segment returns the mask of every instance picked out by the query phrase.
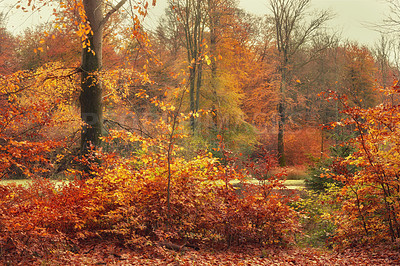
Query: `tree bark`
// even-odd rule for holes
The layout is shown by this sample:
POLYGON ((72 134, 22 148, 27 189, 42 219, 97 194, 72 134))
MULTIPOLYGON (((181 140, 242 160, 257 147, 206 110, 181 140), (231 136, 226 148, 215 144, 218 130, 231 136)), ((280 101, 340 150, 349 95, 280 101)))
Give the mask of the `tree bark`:
POLYGON ((285 152, 284 149, 284 135, 285 129, 284 131, 285 123, 285 104, 283 99, 281 99, 279 104, 278 105, 278 114, 279 118, 278 127, 278 138, 277 142, 278 154, 279 165, 282 167, 286 166, 285 152))
POLYGON ((194 117, 195 109, 195 92, 196 88, 195 84, 196 74, 196 63, 193 63, 190 69, 189 74, 189 79, 190 85, 189 90, 190 110, 192 113, 190 119, 190 126, 193 133, 195 130, 195 115, 194 117))
POLYGON ((87 18, 91 28, 91 32, 87 35, 88 39, 87 45, 85 45, 82 51, 81 78, 81 94, 79 98, 81 109, 81 118, 84 124, 81 136, 81 155, 86 156, 91 145, 95 147, 100 146, 100 140, 103 130, 102 96, 102 88, 98 73, 102 66, 102 55, 103 19, 103 4, 101 0, 84 0, 83 3, 87 18))
POLYGON ((208 0, 209 23, 210 33, 210 45, 211 67, 211 79, 212 101, 212 119, 213 123, 212 127, 214 134, 219 134, 218 129, 218 112, 217 105, 218 107, 217 84, 217 62, 216 64, 217 48, 216 50, 217 41, 216 28, 219 23, 218 22, 217 6, 214 0, 208 0))

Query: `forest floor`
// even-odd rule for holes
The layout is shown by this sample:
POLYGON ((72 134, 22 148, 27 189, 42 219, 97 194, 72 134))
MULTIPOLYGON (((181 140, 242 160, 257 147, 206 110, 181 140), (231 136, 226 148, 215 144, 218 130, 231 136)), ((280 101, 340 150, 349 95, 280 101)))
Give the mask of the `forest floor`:
POLYGON ((108 243, 87 244, 79 247, 79 250, 74 252, 68 251, 53 251, 51 255, 46 258, 39 258, 28 261, 24 260, 17 263, 15 261, 5 261, 5 265, 121 265, 214 265, 400 265, 400 252, 383 246, 367 247, 340 251, 325 250, 314 248, 303 248, 293 247, 281 248, 277 247, 263 248, 252 246, 248 246, 225 249, 219 249, 207 247, 202 247, 198 250, 187 248, 183 248, 180 250, 172 250, 159 246, 153 246, 140 250, 133 250, 108 243))
MULTIPOLYGON (((340 250, 328 249, 324 247, 319 248, 303 247, 299 244, 287 247, 275 246, 264 247, 247 245, 248 246, 222 247, 203 244, 199 244, 196 250, 190 247, 173 245, 172 248, 165 245, 156 244, 139 249, 122 246, 114 242, 97 240, 84 242, 73 247, 59 247, 49 251, 47 255, 37 256, 33 254, 22 254, 18 257, 7 255, 0 259, 0 265, 219 265, 345 265, 400 265, 400 242, 397 249, 386 246, 371 246, 340 250)), ((285 184, 288 188, 293 189, 304 187, 304 180, 287 180, 285 184)), ((28 184, 28 180, 11 180, 9 181, 0 181, 0 183, 15 182, 22 185, 28 184)))

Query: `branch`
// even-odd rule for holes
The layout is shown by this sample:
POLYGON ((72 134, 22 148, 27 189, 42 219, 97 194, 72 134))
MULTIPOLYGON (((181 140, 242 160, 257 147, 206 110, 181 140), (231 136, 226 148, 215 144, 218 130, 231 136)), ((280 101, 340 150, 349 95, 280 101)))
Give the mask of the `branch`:
POLYGON ((101 26, 103 26, 108 20, 112 15, 113 14, 121 8, 127 1, 128 0, 122 0, 114 7, 113 5, 110 11, 106 14, 100 23, 101 26))

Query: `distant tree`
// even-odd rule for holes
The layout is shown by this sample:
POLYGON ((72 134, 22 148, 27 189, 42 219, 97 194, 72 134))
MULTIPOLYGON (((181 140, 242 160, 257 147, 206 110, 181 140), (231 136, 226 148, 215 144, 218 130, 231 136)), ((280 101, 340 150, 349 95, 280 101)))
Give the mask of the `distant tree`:
POLYGON ((375 89, 377 85, 375 81, 377 78, 377 69, 375 66, 375 61, 369 49, 364 46, 359 46, 356 44, 348 44, 344 46, 343 55, 342 76, 343 78, 341 86, 342 86, 341 93, 347 95, 351 104, 357 106, 365 108, 374 106, 377 104, 379 97, 378 98, 379 93, 375 89))
POLYGON ((279 59, 279 72, 281 79, 279 93, 278 114, 279 118, 278 123, 278 153, 280 166, 285 166, 284 139, 284 135, 286 119, 286 108, 287 102, 286 95, 291 77, 290 69, 293 64, 293 57, 303 46, 309 42, 317 31, 322 28, 327 21, 332 17, 328 12, 324 11, 314 16, 310 15, 309 10, 311 0, 269 0, 269 4, 273 15, 269 19, 271 25, 274 29, 275 33, 275 41, 279 59))
MULTIPOLYGON (((386 88, 392 86, 395 81, 399 76, 399 68, 394 65, 393 59, 395 54, 393 53, 396 49, 396 48, 393 42, 394 40, 383 33, 380 40, 376 43, 374 48, 372 52, 373 52, 375 60, 375 64, 378 72, 377 75, 377 82, 380 88, 386 88)), ((383 101, 393 100, 394 94, 389 96, 383 96, 383 101)))
POLYGON ((6 26, 6 18, 4 13, 0 13, 0 75, 5 75, 10 74, 15 71, 18 67, 18 62, 16 58, 15 42, 16 42, 15 38, 7 31, 6 26))
POLYGON ((186 50, 189 67, 189 76, 188 80, 189 84, 189 106, 191 114, 190 125, 193 132, 196 126, 195 123, 195 114, 199 109, 200 90, 202 85, 203 56, 204 48, 203 40, 204 36, 204 30, 206 26, 206 0, 179 0, 170 2, 170 7, 177 18, 179 30, 183 32, 182 43, 186 50))
POLYGON ((400 69, 400 41, 398 33, 400 32, 400 0, 386 0, 390 11, 383 20, 381 24, 376 25, 376 30, 382 33, 381 41, 377 44, 376 50, 378 59, 382 64, 382 58, 386 57, 390 58, 390 63, 394 65, 398 69, 400 69))
POLYGON ((26 70, 35 70, 47 63, 54 62, 62 62, 66 65, 72 66, 76 66, 80 63, 81 57, 81 46, 80 41, 76 39, 73 32, 62 32, 59 30, 54 28, 54 22, 43 24, 34 27, 26 29, 23 33, 18 36, 20 42, 16 44, 17 48, 17 56, 20 62, 21 69, 26 70))

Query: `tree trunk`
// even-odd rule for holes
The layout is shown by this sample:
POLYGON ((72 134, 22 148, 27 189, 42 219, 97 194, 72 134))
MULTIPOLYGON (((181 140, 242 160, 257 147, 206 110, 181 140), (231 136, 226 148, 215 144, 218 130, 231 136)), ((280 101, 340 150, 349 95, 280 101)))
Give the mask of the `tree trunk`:
POLYGON ((218 23, 218 17, 216 14, 216 10, 217 8, 214 1, 210 0, 208 1, 209 15, 210 39, 211 73, 211 79, 212 101, 212 120, 213 122, 212 129, 215 134, 219 134, 218 129, 218 112, 217 105, 218 107, 217 84, 217 65, 216 61, 217 51, 216 46, 217 42, 216 27, 218 23))
POLYGON ((82 63, 81 68, 82 72, 81 77, 81 94, 79 98, 81 109, 81 118, 84 124, 81 136, 81 153, 83 156, 87 155, 90 146, 98 147, 100 144, 100 137, 102 136, 103 128, 102 99, 102 87, 97 72, 102 68, 102 43, 103 27, 102 23, 103 15, 103 5, 101 0, 84 0, 83 3, 88 21, 90 24, 92 32, 88 34, 88 44, 82 49, 82 63))
POLYGON ((277 142, 278 153, 279 165, 282 167, 286 166, 286 162, 284 148, 284 136, 285 116, 285 104, 283 99, 282 98, 278 106, 278 113, 279 117, 278 128, 278 144, 277 142))
MULTIPOLYGON (((282 167, 286 166, 286 162, 284 144, 284 134, 285 130, 286 114, 286 102, 285 98, 287 73, 286 72, 287 64, 285 63, 284 63, 284 64, 281 70, 281 77, 280 96, 280 100, 278 104, 278 115, 279 119, 278 126, 278 138, 277 143, 278 155, 279 165, 282 167)), ((284 59, 284 62, 288 61, 284 59)))
POLYGON ((197 73, 196 90, 195 108, 196 113, 197 112, 199 111, 200 92, 200 91, 202 84, 202 65, 201 61, 200 61, 197 67, 197 73))
POLYGON ((189 102, 190 108, 190 112, 192 112, 190 119, 190 126, 193 133, 195 130, 195 115, 194 117, 195 109, 195 92, 196 86, 195 82, 196 74, 196 63, 193 63, 191 69, 190 67, 189 76, 189 96, 190 104, 189 102))
POLYGON ((201 86, 201 67, 200 60, 202 39, 204 28, 204 23, 202 15, 203 0, 187 0, 185 1, 172 1, 176 6, 175 11, 184 30, 185 36, 184 45, 187 51, 188 61, 190 63, 189 78, 189 107, 192 114, 190 118, 190 126, 193 133, 194 133, 196 125, 196 118, 194 114, 198 111, 200 94, 199 84, 201 86))

